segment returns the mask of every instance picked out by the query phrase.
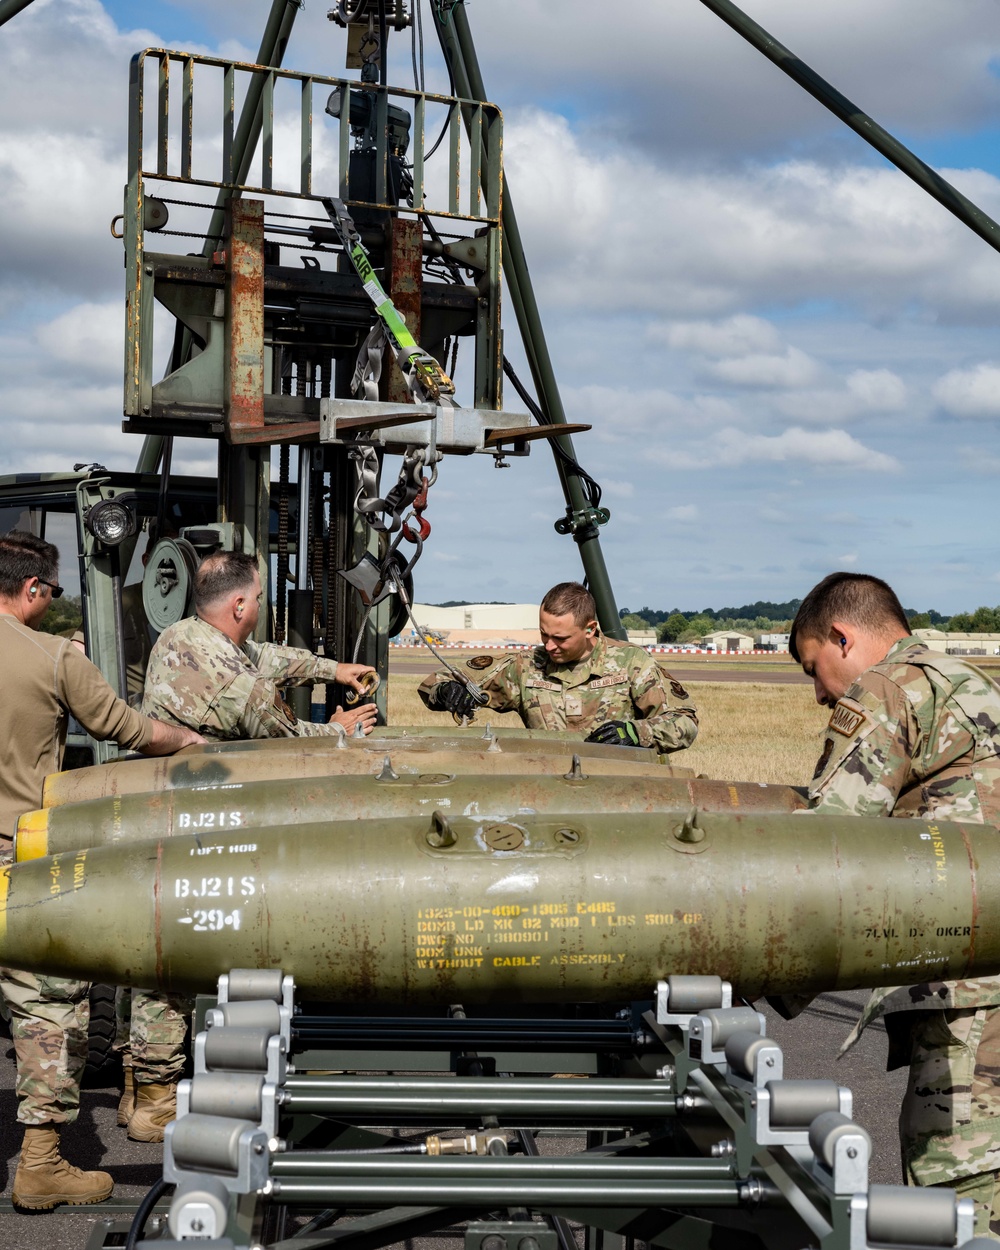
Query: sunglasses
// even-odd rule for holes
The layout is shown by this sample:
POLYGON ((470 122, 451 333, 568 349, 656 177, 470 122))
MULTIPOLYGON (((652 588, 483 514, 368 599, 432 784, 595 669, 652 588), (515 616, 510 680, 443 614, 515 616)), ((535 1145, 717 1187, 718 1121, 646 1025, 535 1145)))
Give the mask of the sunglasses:
POLYGON ((48 586, 50 589, 52 599, 58 599, 64 592, 64 588, 60 585, 49 582, 39 577, 37 579, 39 583, 48 586))

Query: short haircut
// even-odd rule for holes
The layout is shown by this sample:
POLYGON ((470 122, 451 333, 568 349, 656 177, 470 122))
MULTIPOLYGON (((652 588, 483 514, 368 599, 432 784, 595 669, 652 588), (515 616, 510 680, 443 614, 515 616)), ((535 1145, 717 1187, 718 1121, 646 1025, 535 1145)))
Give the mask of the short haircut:
POLYGON ((248 554, 231 552, 215 552, 205 558, 196 571, 194 581, 194 598, 195 608, 198 612, 238 592, 248 592, 252 589, 254 576, 259 571, 256 558, 248 554))
POLYGON ((27 531, 13 530, 0 537, 0 596, 12 600, 19 595, 25 580, 35 577, 47 582, 56 582, 59 562, 59 551, 54 545, 27 531))
POLYGON ((909 633, 909 622, 898 598, 886 582, 874 576, 844 572, 836 572, 827 576, 808 593, 801 603, 791 629, 789 647, 792 657, 799 663, 798 639, 803 637, 825 642, 834 620, 845 621, 872 635, 880 635, 898 627, 909 633))
POLYGON ((582 584, 575 582, 565 582, 552 587, 545 595, 540 606, 541 611, 553 616, 561 616, 571 614, 576 625, 581 626, 596 618, 596 604, 593 596, 582 584))

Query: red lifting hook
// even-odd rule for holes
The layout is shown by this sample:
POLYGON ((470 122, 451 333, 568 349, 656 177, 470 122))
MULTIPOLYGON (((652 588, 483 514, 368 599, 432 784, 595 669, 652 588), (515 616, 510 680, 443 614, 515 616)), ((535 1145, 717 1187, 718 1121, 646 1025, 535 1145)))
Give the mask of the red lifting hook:
MULTIPOLYGON (((419 538, 421 542, 425 541, 431 533, 431 525, 422 515, 427 505, 427 494, 430 480, 424 475, 421 479, 421 488, 412 503, 411 510, 418 523, 419 529, 419 538)), ((401 528, 401 536, 409 542, 415 544, 418 540, 418 534, 404 521, 401 528)))

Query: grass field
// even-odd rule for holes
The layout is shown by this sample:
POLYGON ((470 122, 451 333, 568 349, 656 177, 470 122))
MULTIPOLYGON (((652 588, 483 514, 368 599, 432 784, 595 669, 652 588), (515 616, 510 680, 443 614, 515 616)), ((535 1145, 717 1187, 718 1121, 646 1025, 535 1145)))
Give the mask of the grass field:
MULTIPOLYGON (((712 670, 724 662, 749 667, 761 657, 727 661, 706 657, 705 680, 685 678, 699 711, 699 735, 693 747, 675 757, 677 763, 717 779, 805 785, 812 776, 829 712, 815 703, 812 686, 711 681, 712 670)), ((416 692, 420 676, 390 673, 389 724, 447 726, 451 718, 425 709, 416 692)), ((491 725, 521 724, 517 714, 487 714, 491 725)), ((471 732, 481 733, 487 717, 480 713, 471 732)), ((764 657, 765 665, 776 662, 764 657)), ((700 658, 686 655, 685 660, 700 658)))

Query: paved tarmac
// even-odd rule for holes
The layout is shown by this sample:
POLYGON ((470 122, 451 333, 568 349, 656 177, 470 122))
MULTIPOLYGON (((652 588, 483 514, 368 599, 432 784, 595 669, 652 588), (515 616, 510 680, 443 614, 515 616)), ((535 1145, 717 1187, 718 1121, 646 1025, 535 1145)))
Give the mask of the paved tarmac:
MULTIPOLYGON (((768 1017, 768 1032, 784 1049, 786 1078, 831 1078, 854 1091, 854 1118, 868 1130, 874 1141, 873 1183, 900 1183, 895 1125, 905 1072, 883 1073, 887 1037, 878 1023, 866 1032, 857 1048, 838 1063, 835 1056, 842 1040, 854 1023, 865 992, 822 995, 803 1015, 790 1022, 782 1021, 763 1005, 758 1004, 768 1017)), ((0 1246, 5 1250, 85 1250, 90 1235, 101 1221, 125 1219, 121 1212, 104 1206, 75 1209, 61 1208, 51 1213, 21 1214, 11 1211, 9 1199, 21 1136, 15 1121, 13 1050, 6 1035, 0 1038, 0 1176, 3 1197, 0 1201, 0 1246)), ((84 1090, 80 1119, 64 1133, 65 1154, 81 1167, 107 1169, 116 1180, 115 1200, 137 1202, 160 1175, 161 1147, 129 1142, 124 1130, 114 1125, 119 1093, 114 1072, 105 1072, 95 1085, 84 1090)))

